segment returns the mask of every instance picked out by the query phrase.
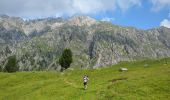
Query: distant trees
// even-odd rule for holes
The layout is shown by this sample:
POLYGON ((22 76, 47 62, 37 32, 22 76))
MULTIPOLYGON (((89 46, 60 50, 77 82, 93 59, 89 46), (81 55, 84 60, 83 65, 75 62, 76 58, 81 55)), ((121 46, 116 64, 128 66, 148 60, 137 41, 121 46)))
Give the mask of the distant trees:
POLYGON ((8 61, 5 67, 5 71, 7 72, 11 72, 9 73, 14 72, 18 71, 18 67, 16 57, 15 55, 13 56, 8 57, 8 61))
POLYGON ((66 50, 65 48, 60 58, 59 59, 59 63, 61 66, 61 71, 63 71, 65 69, 69 68, 71 63, 72 63, 73 59, 72 58, 72 51, 70 49, 66 48, 66 50))

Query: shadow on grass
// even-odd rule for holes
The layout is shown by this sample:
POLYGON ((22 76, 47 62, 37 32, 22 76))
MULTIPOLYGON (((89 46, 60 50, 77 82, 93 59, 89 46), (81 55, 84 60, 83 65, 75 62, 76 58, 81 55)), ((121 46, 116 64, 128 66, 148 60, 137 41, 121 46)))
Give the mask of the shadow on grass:
POLYGON ((115 79, 109 80, 109 82, 113 82, 112 83, 123 80, 127 80, 129 78, 119 78, 115 79))

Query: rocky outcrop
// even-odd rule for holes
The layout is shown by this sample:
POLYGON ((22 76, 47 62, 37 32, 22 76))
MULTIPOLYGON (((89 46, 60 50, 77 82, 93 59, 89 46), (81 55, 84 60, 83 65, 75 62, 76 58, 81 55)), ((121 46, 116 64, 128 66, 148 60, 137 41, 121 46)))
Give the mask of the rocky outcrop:
POLYGON ((79 16, 68 19, 56 18, 51 18, 35 20, 25 21, 20 18, 5 16, 1 16, 0 19, 0 66, 2 70, 5 65, 8 57, 12 55, 16 55, 20 71, 43 70, 56 70, 60 68, 60 67, 57 61, 62 52, 64 48, 70 48, 73 53, 73 60, 72 67, 81 68, 94 68, 103 67, 109 65, 115 64, 121 61, 130 61, 142 59, 148 59, 157 58, 170 57, 170 29, 163 27, 147 30, 139 30, 135 28, 129 27, 123 27, 110 24, 111 23, 97 21, 89 17, 83 16, 79 16))

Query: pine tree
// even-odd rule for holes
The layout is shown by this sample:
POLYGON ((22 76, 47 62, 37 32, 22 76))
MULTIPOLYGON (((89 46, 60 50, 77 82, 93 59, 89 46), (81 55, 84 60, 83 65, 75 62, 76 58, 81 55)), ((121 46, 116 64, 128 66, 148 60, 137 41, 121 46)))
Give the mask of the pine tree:
POLYGON ((59 59, 59 63, 61 66, 61 71, 63 71, 65 69, 69 68, 71 63, 72 63, 73 59, 72 58, 72 51, 70 49, 66 48, 66 50, 65 48, 60 58, 59 59))

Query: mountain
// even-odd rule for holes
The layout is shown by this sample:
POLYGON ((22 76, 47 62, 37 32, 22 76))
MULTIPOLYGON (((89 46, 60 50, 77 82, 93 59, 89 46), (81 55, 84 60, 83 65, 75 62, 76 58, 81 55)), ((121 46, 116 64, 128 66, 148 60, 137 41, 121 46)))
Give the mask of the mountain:
POLYGON ((115 64, 121 61, 131 61, 145 59, 154 59, 159 58, 170 57, 170 28, 161 27, 147 30, 141 30, 131 27, 125 27, 114 25, 110 23, 96 20, 87 16, 76 16, 69 18, 48 18, 32 20, 24 20, 18 17, 11 17, 4 15, 0 17, 0 66, 2 70, 7 62, 10 55, 16 55, 20 71, 43 70, 54 70, 61 69, 57 61, 62 52, 64 48, 68 48, 72 49, 74 62, 72 63, 71 67, 82 68, 95 68, 102 67, 108 65, 115 64))

